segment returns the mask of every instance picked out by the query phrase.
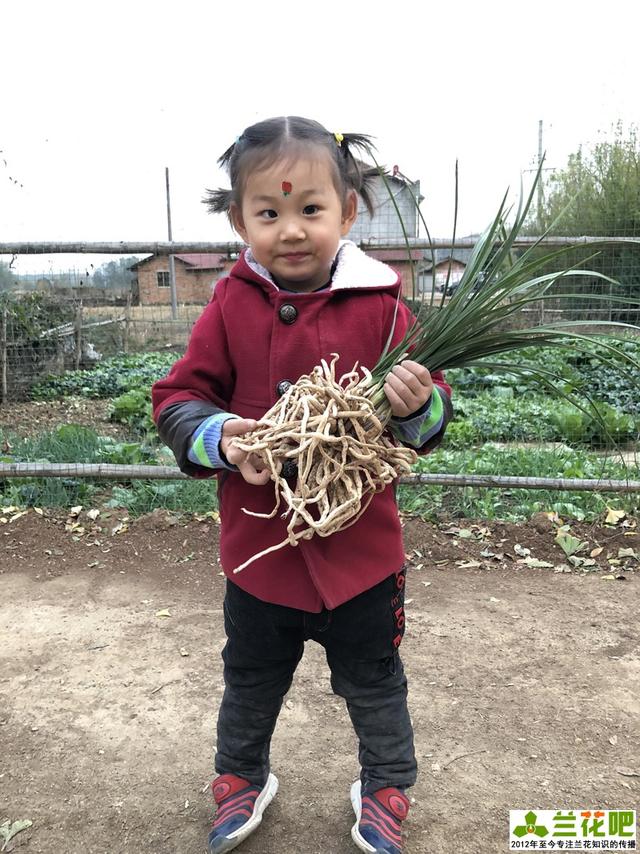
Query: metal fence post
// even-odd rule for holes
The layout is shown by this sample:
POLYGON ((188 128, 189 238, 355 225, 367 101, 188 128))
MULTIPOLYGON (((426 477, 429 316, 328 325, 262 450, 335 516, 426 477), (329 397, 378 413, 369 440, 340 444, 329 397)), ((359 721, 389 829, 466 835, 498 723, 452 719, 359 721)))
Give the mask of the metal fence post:
POLYGON ((7 324, 8 308, 5 306, 2 311, 2 316, 0 326, 0 382, 1 386, 0 395, 0 401, 2 404, 6 403, 8 395, 7 380, 7 365, 8 359, 7 346, 7 324))
POLYGON ((129 292, 127 296, 125 312, 123 340, 123 351, 126 355, 129 351, 129 342, 131 318, 131 293, 129 292))
POLYGON ((82 330, 83 308, 82 302, 81 300, 76 309, 75 318, 75 363, 75 369, 79 370, 82 353, 82 330))

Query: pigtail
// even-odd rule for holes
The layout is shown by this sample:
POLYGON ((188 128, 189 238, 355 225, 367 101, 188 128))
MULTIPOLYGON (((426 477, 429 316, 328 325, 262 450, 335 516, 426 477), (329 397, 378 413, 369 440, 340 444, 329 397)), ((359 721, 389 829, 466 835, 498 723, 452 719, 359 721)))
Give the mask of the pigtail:
POLYGON ((354 147, 358 148, 371 156, 375 148, 370 135, 364 134, 347 133, 334 135, 341 138, 337 143, 341 148, 345 147, 345 151, 350 153, 350 149, 354 147))
POLYGON ((219 157, 217 161, 221 168, 227 168, 230 161, 232 157, 236 150, 237 143, 240 141, 241 137, 238 137, 234 143, 219 157))
POLYGON ((373 189, 376 177, 380 174, 377 168, 369 167, 354 156, 352 149, 358 149, 373 159, 374 146, 369 135, 348 133, 335 135, 345 167, 345 178, 348 186, 355 191, 362 199, 370 216, 373 216, 376 199, 373 189))
MULTIPOLYGON (((229 216, 230 209, 233 198, 233 190, 220 189, 214 190, 206 189, 204 198, 200 201, 207 207, 209 213, 216 214, 221 213, 225 213, 229 216)), ((243 139, 242 135, 218 158, 217 162, 221 168, 225 169, 231 173, 233 184, 233 171, 230 166, 233 158, 237 153, 239 144, 243 139)))
POLYGON ((375 188, 377 185, 377 181, 382 175, 383 179, 390 177, 389 174, 383 166, 378 167, 370 167, 361 171, 361 185, 358 191, 366 206, 368 212, 373 218, 375 207, 380 203, 375 192, 375 188))
POLYGON ((213 214, 222 213, 229 214, 233 194, 231 190, 220 189, 214 190, 206 189, 204 198, 200 201, 208 207, 208 212, 213 214))

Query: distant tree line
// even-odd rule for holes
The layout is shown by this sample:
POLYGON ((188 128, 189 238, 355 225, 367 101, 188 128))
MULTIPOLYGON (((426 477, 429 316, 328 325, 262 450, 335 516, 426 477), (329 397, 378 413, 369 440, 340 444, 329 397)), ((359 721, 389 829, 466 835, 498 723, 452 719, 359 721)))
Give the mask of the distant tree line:
POLYGON ((137 257, 133 256, 105 263, 95 270, 91 278, 91 282, 94 287, 128 289, 136 275, 129 269, 132 264, 139 260, 137 257))
POLYGON ((634 127, 625 135, 622 126, 617 125, 612 140, 600 142, 586 150, 582 147, 570 155, 566 167, 553 172, 546 183, 541 225, 544 229, 551 228, 554 234, 569 235, 640 236, 640 142, 637 131, 634 127))
MULTIPOLYGON (((582 146, 570 155, 565 166, 553 172, 545 183, 543 206, 534 213, 527 229, 532 235, 550 231, 552 235, 640 238, 640 140, 635 126, 626 132, 619 123, 614 129, 612 137, 587 148, 582 146)), ((612 299, 610 306, 594 300, 590 308, 593 317, 640 324, 640 315, 633 300, 640 299, 640 245, 618 243, 595 248, 573 249, 560 257, 557 262, 559 269, 578 265, 610 277, 616 281, 609 286, 612 297, 621 297, 626 301, 621 304, 612 299)), ((602 283, 583 279, 573 283, 586 292, 602 292, 602 283)), ((571 308, 584 309, 584 302, 571 308)))
POLYGON ((128 268, 139 259, 132 256, 104 263, 95 269, 92 264, 74 271, 48 273, 44 272, 36 274, 31 273, 20 274, 13 270, 8 263, 0 261, 0 291, 8 291, 15 290, 26 291, 36 289, 38 281, 44 281, 56 289, 63 288, 70 288, 89 287, 103 289, 129 290, 136 275, 128 268))
POLYGON ((6 262, 0 261, 0 291, 8 290, 14 287, 19 277, 12 271, 6 262))

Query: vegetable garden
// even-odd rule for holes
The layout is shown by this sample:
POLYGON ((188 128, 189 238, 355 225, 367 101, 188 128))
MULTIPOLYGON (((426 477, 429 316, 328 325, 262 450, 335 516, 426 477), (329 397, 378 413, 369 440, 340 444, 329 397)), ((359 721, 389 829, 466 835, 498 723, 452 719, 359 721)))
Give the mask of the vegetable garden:
MULTIPOLYGON (((640 430, 640 406, 633 387, 640 379, 630 370, 613 378, 601 370, 583 352, 538 352, 532 349, 505 358, 517 360, 518 372, 497 375, 484 368, 454 369, 447 376, 454 389, 455 414, 442 447, 417 462, 414 471, 542 477, 637 479, 637 441, 640 430), (567 388, 596 402, 599 416, 553 399, 521 368, 541 366, 552 369, 567 388)), ((11 425, 11 405, 5 408, 6 416, 0 424, 1 462, 17 462, 154 464, 171 465, 174 459, 157 441, 150 410, 150 385, 165 374, 178 356, 177 351, 112 357, 89 370, 69 371, 41 382, 31 390, 34 401, 75 400, 106 400, 109 420, 121 427, 121 438, 101 435, 100 425, 65 424, 36 436, 25 436, 19 425, 11 425)), ((596 519, 609 505, 635 512, 638 496, 535 490, 494 490, 426 486, 401 486, 401 507, 433 519, 443 515, 523 520, 542 509, 579 519, 596 519)), ((202 513, 215 507, 215 489, 211 483, 199 481, 134 481, 106 486, 104 481, 70 476, 63 478, 6 478, 0 482, 0 499, 5 505, 72 506, 100 498, 138 514, 161 507, 202 513)), ((640 340, 629 339, 618 345, 640 362, 640 340)))

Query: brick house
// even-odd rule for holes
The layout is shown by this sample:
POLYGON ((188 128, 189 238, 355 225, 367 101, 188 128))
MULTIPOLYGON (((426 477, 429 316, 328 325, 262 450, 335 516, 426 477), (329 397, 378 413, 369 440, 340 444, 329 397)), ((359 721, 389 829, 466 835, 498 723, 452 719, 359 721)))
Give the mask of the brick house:
MULTIPOLYGON (((435 250, 435 265, 432 264, 431 253, 427 250, 425 254, 425 260, 417 277, 417 289, 419 294, 430 293, 433 288, 435 276, 435 287, 436 291, 442 291, 448 283, 448 289, 455 290, 466 268, 472 253, 472 249, 459 249, 443 249, 435 250)), ((465 240, 476 240, 480 235, 469 235, 465 240)))
POLYGON ((394 269, 400 276, 402 283, 402 293, 405 298, 410 299, 414 298, 414 278, 415 282, 416 299, 419 293, 419 283, 425 263, 425 250, 413 250, 409 251, 405 248, 399 247, 394 249, 372 249, 368 248, 365 250, 367 255, 383 262, 394 269), (411 270, 413 265, 413 278, 411 270))
MULTIPOLYGON (((191 304, 204 305, 209 301, 216 282, 225 275, 236 261, 224 254, 206 253, 178 254, 174 256, 177 300, 178 304, 191 304)), ((153 255, 134 264, 130 268, 135 274, 134 290, 138 293, 138 301, 140 305, 171 305, 171 297, 169 262, 169 257, 153 255)))
MULTIPOLYGON (((416 204, 421 202, 420 183, 411 181, 395 166, 385 182, 381 177, 374 177, 371 188, 375 210, 371 216, 363 203, 359 203, 358 218, 348 237, 358 244, 368 240, 403 239, 403 232, 396 204, 408 237, 417 237, 419 220, 416 204)), ((177 300, 179 304, 207 304, 216 281, 225 275, 236 261, 222 254, 175 254, 177 300)), ((135 264, 130 268, 136 275, 138 282, 134 284, 141 305, 161 304, 170 305, 169 257, 153 255, 135 264)), ((415 296, 419 293, 419 282, 424 271, 431 268, 431 254, 422 250, 412 250, 409 257, 406 247, 401 246, 393 249, 365 248, 367 254, 386 263, 398 272, 402 280, 403 295, 410 298, 414 295, 413 279, 415 278, 415 296), (411 274, 412 265, 414 272, 413 278, 411 274)), ((370 168, 369 164, 362 163, 363 168, 370 168)))

